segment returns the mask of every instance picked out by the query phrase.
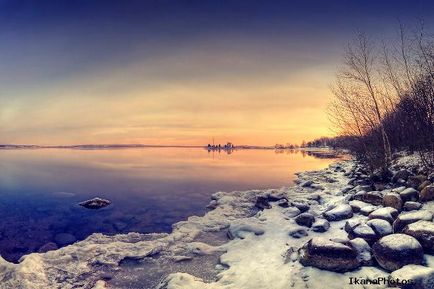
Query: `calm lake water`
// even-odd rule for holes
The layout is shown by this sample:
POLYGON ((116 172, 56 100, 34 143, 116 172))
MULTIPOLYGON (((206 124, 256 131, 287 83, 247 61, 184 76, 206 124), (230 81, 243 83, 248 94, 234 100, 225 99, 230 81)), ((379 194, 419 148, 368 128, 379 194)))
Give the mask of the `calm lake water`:
POLYGON ((47 149, 25 150, 0 150, 0 238, 0 254, 7 260, 16 262, 22 255, 40 250, 41 246, 51 243, 48 248, 53 247, 55 242, 60 247, 75 240, 80 240, 95 232, 111 234, 135 231, 140 232, 170 232, 172 223, 185 219, 191 215, 202 215, 206 212, 205 208, 213 192, 268 188, 277 188, 291 185, 297 171, 321 169, 332 163, 334 159, 317 158, 301 152, 265 150, 238 150, 228 154, 224 152, 209 152, 200 148, 136 148, 130 149, 96 150, 47 149), (97 196, 112 200, 112 205, 100 210, 91 210, 78 206, 76 203, 97 196))

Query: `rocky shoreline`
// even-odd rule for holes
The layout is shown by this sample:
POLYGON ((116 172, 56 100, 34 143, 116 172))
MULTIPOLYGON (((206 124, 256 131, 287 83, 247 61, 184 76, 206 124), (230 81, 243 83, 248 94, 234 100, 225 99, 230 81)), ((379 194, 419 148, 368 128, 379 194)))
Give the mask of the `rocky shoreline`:
POLYGON ((25 289, 48 288, 96 288, 157 288, 161 289, 192 288, 202 289, 309 288, 347 288, 413 288, 434 289, 434 231, 433 224, 434 202, 434 174, 422 171, 414 156, 400 156, 392 167, 390 177, 368 176, 363 166, 353 161, 340 161, 323 170, 299 173, 296 185, 287 188, 224 193, 220 192, 214 194, 209 205, 209 212, 202 217, 192 216, 188 220, 174 224, 172 234, 145 234, 131 233, 123 235, 109 236, 94 234, 84 240, 58 250, 24 256, 19 264, 12 264, 0 258, 0 288, 21 288, 25 289))

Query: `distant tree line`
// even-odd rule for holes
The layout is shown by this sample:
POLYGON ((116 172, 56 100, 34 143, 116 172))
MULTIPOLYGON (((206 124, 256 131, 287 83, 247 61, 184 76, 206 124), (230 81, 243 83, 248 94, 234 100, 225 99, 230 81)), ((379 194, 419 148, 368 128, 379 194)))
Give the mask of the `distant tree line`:
POLYGON ((333 139, 312 141, 314 143, 326 141, 332 146, 348 148, 368 164, 372 170, 380 168, 387 169, 395 151, 406 150, 418 153, 423 164, 428 168, 434 168, 434 38, 425 32, 423 26, 410 33, 400 24, 397 38, 380 41, 374 41, 364 34, 360 33, 348 45, 346 49, 343 62, 336 75, 336 79, 332 87, 334 97, 329 109, 329 116, 339 136, 333 139))

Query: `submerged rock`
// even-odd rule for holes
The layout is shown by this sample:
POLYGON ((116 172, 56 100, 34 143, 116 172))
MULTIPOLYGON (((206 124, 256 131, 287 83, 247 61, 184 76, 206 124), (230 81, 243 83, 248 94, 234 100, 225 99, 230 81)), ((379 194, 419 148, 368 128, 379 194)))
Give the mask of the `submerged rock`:
POLYGON ((421 264, 423 260, 423 249, 420 243, 413 237, 403 234, 391 234, 382 238, 373 245, 373 253, 375 258, 381 267, 389 271, 393 271, 409 264, 421 264))
POLYGON ((338 221, 350 218, 353 216, 353 212, 351 206, 347 204, 341 204, 332 209, 327 211, 323 213, 323 216, 329 221, 338 221))
POLYGON ((38 249, 38 253, 43 253, 54 250, 57 250, 58 248, 57 244, 53 242, 49 242, 45 244, 38 249))
POLYGON ((420 221, 415 222, 408 225, 403 229, 403 233, 407 234, 411 236, 412 236, 418 240, 424 249, 433 254, 434 250, 434 223, 431 221, 420 220, 420 221))
POLYGON ((111 201, 97 197, 96 198, 90 199, 79 203, 80 206, 90 209, 98 209, 103 208, 111 204, 111 201))
POLYGON ((338 272, 346 272, 358 268, 361 264, 357 257, 358 257, 358 253, 356 249, 349 245, 331 241, 324 238, 313 238, 300 249, 301 252, 300 257, 300 263, 305 266, 311 266, 327 270, 338 272))
POLYGON ((69 233, 60 233, 56 235, 55 235, 54 239, 57 244, 61 246, 64 246, 69 245, 77 241, 76 237, 73 235, 69 233))

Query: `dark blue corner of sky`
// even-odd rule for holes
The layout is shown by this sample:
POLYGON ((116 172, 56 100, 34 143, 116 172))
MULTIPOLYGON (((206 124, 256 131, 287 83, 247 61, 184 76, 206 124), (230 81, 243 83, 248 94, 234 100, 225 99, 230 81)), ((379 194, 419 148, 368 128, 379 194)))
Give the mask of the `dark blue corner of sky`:
POLYGON ((45 78, 67 77, 71 74, 91 70, 101 65, 121 64, 133 61, 139 57, 143 58, 183 48, 188 49, 203 38, 208 42, 223 43, 264 43, 275 47, 297 42, 300 48, 320 46, 325 48, 346 42, 352 31, 359 30, 379 33, 387 27, 396 26, 398 19, 407 23, 421 20, 432 21, 434 13, 434 1, 423 0, 409 1, 342 1, 319 1, 221 0, 40 0, 0 0, 0 82, 17 81, 18 75, 20 80, 32 82, 45 78))

